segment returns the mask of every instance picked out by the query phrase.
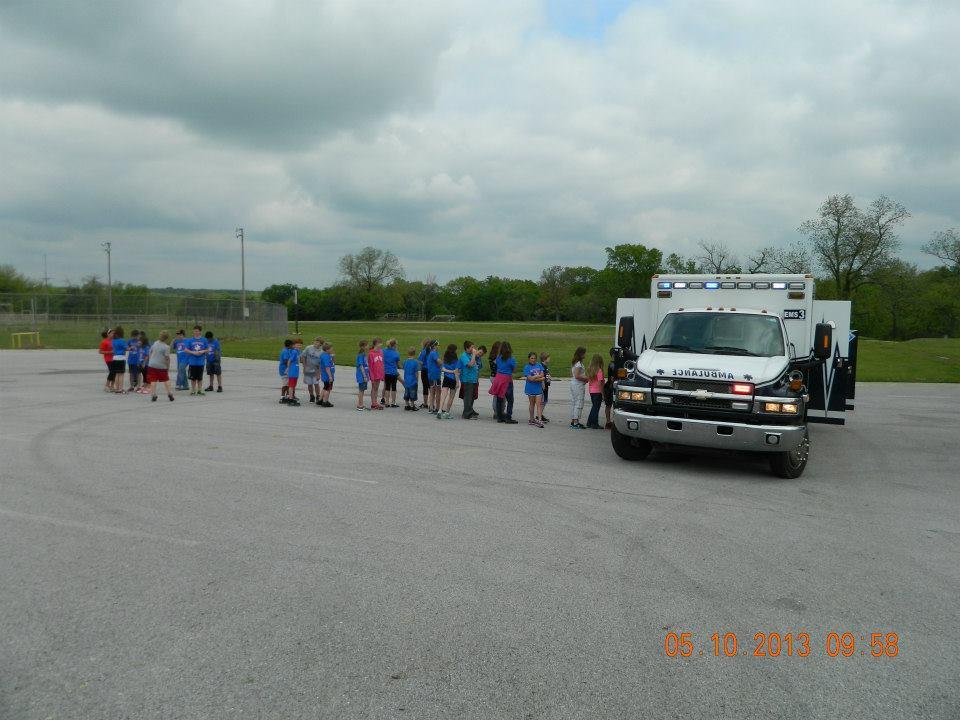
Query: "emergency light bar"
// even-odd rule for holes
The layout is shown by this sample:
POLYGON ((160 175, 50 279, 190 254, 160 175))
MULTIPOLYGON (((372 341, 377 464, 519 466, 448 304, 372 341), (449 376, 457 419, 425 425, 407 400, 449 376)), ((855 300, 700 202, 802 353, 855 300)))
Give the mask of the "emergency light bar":
POLYGON ((694 281, 689 282, 683 281, 658 281, 657 290, 686 289, 703 289, 712 290, 721 289, 728 290, 732 289, 783 290, 806 290, 806 284, 802 282, 775 282, 759 281, 755 282, 709 281, 704 282, 694 281))

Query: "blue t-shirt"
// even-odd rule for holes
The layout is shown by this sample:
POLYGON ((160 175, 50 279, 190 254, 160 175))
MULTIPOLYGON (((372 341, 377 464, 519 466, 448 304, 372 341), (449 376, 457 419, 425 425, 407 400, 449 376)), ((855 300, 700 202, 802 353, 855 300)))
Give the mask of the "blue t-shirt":
POLYGON ((112 342, 114 356, 125 356, 128 344, 126 340, 122 338, 114 338, 112 342))
POLYGON ((418 377, 420 364, 415 358, 408 358, 403 365, 403 370, 404 376, 403 383, 405 387, 416 387, 418 383, 418 377))
POLYGON ((214 338, 209 341, 209 348, 206 360, 208 362, 218 362, 221 358, 221 346, 218 338, 214 338))
POLYGON ((145 367, 147 364, 149 357, 150 349, 150 345, 141 341, 140 345, 139 358, 139 365, 145 367))
POLYGON ((459 360, 455 360, 451 363, 447 362, 443 362, 442 367, 442 372, 445 379, 455 379, 456 375, 456 370, 460 369, 460 364, 459 360))
POLYGON ((127 363, 130 365, 138 366, 140 361, 140 341, 137 339, 131 339, 127 345, 127 363))
POLYGON ((357 355, 356 364, 356 381, 359 383, 364 383, 368 381, 369 375, 369 367, 367 357, 367 353, 364 352, 357 355))
POLYGON ((206 338, 202 337, 196 338, 187 339, 186 346, 188 350, 197 351, 202 351, 201 355, 187 355, 188 364, 192 366, 204 366, 206 359, 206 354, 209 348, 209 344, 206 338))
POLYGON ((506 360, 501 357, 496 361, 496 370, 497 374, 507 374, 512 376, 516 367, 516 360, 513 356, 506 360))
POLYGON ((186 338, 176 338, 173 343, 173 347, 176 352, 178 364, 186 364, 188 356, 185 351, 186 347, 186 338))
POLYGON ((384 374, 389 376, 398 374, 398 365, 401 355, 396 349, 387 347, 383 351, 384 374))
POLYGON ((335 363, 331 354, 327 352, 323 352, 320 356, 320 365, 321 381, 326 382, 333 382, 335 374, 335 363))
MULTIPOLYGON (((534 381, 526 380, 524 393, 527 395, 541 395, 543 392, 543 381, 534 381)), ((544 372, 543 366, 539 363, 531 364, 528 363, 523 369, 523 373, 525 378, 531 375, 540 374, 544 372)))
POLYGON ((280 352, 278 360, 278 370, 280 375, 282 376, 286 375, 286 371, 287 357, 288 348, 283 348, 280 352))
POLYGON ((426 362, 426 367, 428 375, 428 380, 433 381, 440 379, 440 375, 441 373, 439 365, 439 354, 435 349, 427 355, 426 362))
POLYGON ((471 368, 469 365, 471 358, 470 353, 464 352, 460 357, 460 378, 463 383, 478 383, 480 364, 480 358, 476 358, 476 363, 471 368))
POLYGON ((300 351, 296 347, 287 349, 287 357, 288 361, 287 376, 289 378, 299 378, 300 372, 300 351))
POLYGON ((420 364, 421 368, 425 367, 425 363, 429 352, 427 348, 423 348, 418 355, 417 359, 420 364))

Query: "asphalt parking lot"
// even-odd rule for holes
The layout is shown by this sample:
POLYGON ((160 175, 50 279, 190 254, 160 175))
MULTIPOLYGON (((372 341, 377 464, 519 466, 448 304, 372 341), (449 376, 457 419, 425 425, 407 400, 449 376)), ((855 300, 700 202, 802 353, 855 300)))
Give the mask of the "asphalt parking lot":
POLYGON ((351 371, 341 369, 332 409, 278 406, 275 362, 224 360, 225 393, 170 401, 104 394, 102 363, 94 351, 0 351, 0 718, 727 718, 960 718, 960 411, 960 386, 863 384, 847 427, 814 426, 810 464, 800 480, 775 479, 764 464, 741 458, 659 456, 635 465, 616 458, 603 431, 569 431, 566 383, 555 385, 547 429, 495 424, 482 392, 480 421, 438 421, 423 412, 356 413, 351 371), (757 633, 809 634, 809 655, 754 657, 757 633), (691 657, 666 657, 663 640, 668 632, 691 632, 691 657), (869 641, 874 632, 897 633, 896 657, 872 657, 869 641), (857 647, 849 657, 827 653, 830 632, 852 634, 857 647), (739 652, 715 658, 711 634, 737 633, 739 652))

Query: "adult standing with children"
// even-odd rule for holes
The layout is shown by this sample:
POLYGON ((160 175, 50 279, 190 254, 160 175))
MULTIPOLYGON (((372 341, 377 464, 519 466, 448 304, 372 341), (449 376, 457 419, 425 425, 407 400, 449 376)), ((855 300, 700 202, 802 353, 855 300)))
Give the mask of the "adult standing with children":
POLYGON ((399 365, 401 357, 400 353, 397 349, 397 340, 392 338, 387 341, 386 346, 383 351, 384 383, 381 404, 387 407, 395 408, 399 407, 396 402, 399 365))
POLYGON ((575 429, 585 429, 580 422, 584 401, 584 395, 588 379, 583 365, 583 361, 587 352, 585 347, 576 347, 571 363, 571 383, 570 387, 571 397, 571 415, 570 428, 575 429))
POLYGON ((463 345, 465 350, 460 357, 460 390, 463 403, 462 419, 471 419, 479 415, 473 408, 474 402, 477 396, 479 377, 482 361, 482 351, 477 348, 472 341, 466 340, 463 345))

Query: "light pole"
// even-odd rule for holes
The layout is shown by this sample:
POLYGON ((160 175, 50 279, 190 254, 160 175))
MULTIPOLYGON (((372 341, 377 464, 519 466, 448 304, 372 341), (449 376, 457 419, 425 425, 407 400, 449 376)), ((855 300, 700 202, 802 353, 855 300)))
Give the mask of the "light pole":
POLYGON ((104 242, 100 244, 104 250, 108 259, 108 324, 113 326, 112 295, 112 279, 111 258, 112 242, 104 242))
POLYGON ((241 248, 241 284, 242 288, 241 292, 242 312, 242 321, 245 322, 247 317, 247 312, 245 286, 245 264, 244 241, 244 232, 243 228, 237 228, 234 235, 240 240, 241 248))

